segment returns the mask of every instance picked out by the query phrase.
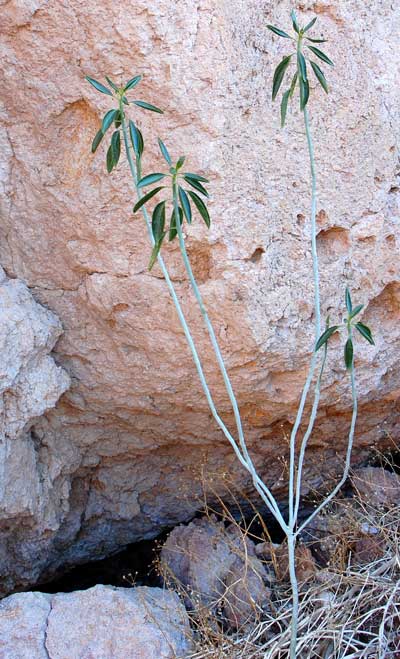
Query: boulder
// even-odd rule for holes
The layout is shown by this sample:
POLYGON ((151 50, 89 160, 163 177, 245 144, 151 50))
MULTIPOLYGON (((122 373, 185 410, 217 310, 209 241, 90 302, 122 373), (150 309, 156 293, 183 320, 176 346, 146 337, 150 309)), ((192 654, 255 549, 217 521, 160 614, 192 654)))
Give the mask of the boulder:
POLYGON ((219 522, 213 517, 196 519, 187 526, 180 525, 171 532, 161 551, 161 570, 165 580, 183 591, 188 606, 198 610, 207 609, 212 613, 220 613, 223 620, 235 628, 240 628, 258 619, 263 611, 268 610, 270 594, 268 586, 269 576, 263 563, 256 555, 254 542, 236 526, 232 524, 226 528, 223 522, 219 522))
POLYGON ((87 590, 52 595, 36 592, 16 594, 4 599, 0 604, 0 659, 174 659, 187 656, 191 647, 191 634, 186 611, 176 594, 156 588, 139 587, 132 589, 117 588, 100 585, 87 590))
POLYGON ((366 505, 372 508, 387 508, 398 507, 400 504, 400 476, 396 473, 377 467, 364 467, 354 471, 351 478, 352 483, 359 499, 366 505))

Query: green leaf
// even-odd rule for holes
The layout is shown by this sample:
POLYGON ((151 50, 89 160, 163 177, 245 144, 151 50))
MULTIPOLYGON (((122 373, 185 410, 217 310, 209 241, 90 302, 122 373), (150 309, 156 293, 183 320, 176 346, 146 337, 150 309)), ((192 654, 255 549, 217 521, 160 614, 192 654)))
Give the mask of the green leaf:
POLYGON ((290 96, 290 89, 283 94, 281 104, 281 127, 283 128, 285 124, 287 110, 289 98, 290 96))
POLYGON ((102 127, 101 128, 104 135, 108 129, 114 121, 118 113, 118 110, 112 109, 114 110, 109 110, 104 116, 102 123, 102 127))
POLYGON ((297 20, 296 15, 294 10, 292 10, 291 15, 292 22, 294 30, 299 34, 300 30, 297 20))
POLYGON ((114 123, 116 128, 118 128, 121 126, 122 120, 121 115, 119 111, 120 110, 118 110, 116 115, 114 119, 114 123))
POLYGON ((110 173, 111 173, 114 166, 113 153, 113 151, 111 145, 110 145, 107 151, 106 160, 107 172, 110 173))
POLYGON ((206 196, 206 197, 210 197, 207 191, 204 187, 199 181, 192 178, 188 177, 186 175, 183 177, 185 181, 202 194, 206 196))
POLYGON ((141 81, 142 77, 141 75, 137 75, 128 81, 125 86, 124 89, 125 92, 133 88, 141 81))
POLYGON ((164 235, 165 217, 165 208, 166 202, 162 201, 156 205, 153 211, 152 218, 152 231, 154 239, 156 243, 163 239, 164 235))
POLYGON ((201 198, 195 193, 191 191, 187 191, 189 195, 193 201, 197 209, 209 229, 211 222, 208 210, 205 204, 201 198))
POLYGON ((340 326, 336 325, 330 327, 325 330, 316 343, 315 348, 315 352, 317 352, 329 339, 339 328, 339 327, 340 326))
POLYGON ((345 364, 347 369, 351 369, 353 365, 353 344, 351 338, 348 338, 345 345, 344 352, 344 358, 345 364))
POLYGON ((129 102, 127 98, 125 97, 127 96, 123 96, 122 99, 122 100, 125 105, 129 105, 129 102))
POLYGON ((85 76, 86 80, 97 90, 103 93, 108 95, 113 96, 112 92, 106 87, 94 79, 88 76, 85 76))
POLYGON ((345 301, 347 310, 350 315, 352 311, 352 304, 350 292, 348 287, 346 287, 345 296, 345 301))
POLYGON ((279 65, 276 67, 273 78, 272 94, 272 98, 274 101, 276 97, 283 80, 286 71, 291 59, 292 55, 283 58, 279 65))
POLYGON ((113 158, 113 167, 116 167, 118 163, 120 155, 121 148, 120 133, 119 131, 115 131, 112 136, 110 145, 112 150, 113 158))
POLYGON ((180 186, 178 186, 179 197, 183 210, 185 216, 189 224, 190 224, 192 219, 192 215, 190 203, 189 199, 184 189, 180 186))
POLYGON ((308 79, 305 83, 302 78, 302 77, 299 78, 300 94, 300 109, 303 110, 306 106, 309 99, 309 86, 308 79))
POLYGON ((140 188, 144 187, 151 184, 159 181, 163 179, 166 175, 162 173, 154 173, 144 177, 138 182, 137 187, 140 188))
POLYGON ((119 90, 118 86, 113 83, 109 77, 105 76, 106 79, 108 83, 114 90, 114 91, 118 92, 119 90))
POLYGON ((292 98, 294 93, 298 77, 298 72, 296 71, 294 75, 291 83, 290 92, 290 97, 292 98))
POLYGON ((373 339, 371 331, 368 326, 367 326, 361 322, 356 322, 355 326, 360 333, 371 345, 375 345, 375 343, 373 339))
POLYGON ((138 127, 137 129, 137 135, 139 142, 139 151, 140 155, 138 157, 140 158, 143 153, 144 149, 144 141, 142 133, 138 127))
POLYGON ((186 157, 185 156, 181 156, 178 160, 176 164, 176 171, 179 171, 183 165, 185 161, 186 157))
POLYGON ((91 149, 92 153, 95 153, 104 136, 103 132, 100 127, 93 140, 91 149))
POLYGON ((324 43, 328 40, 323 39, 319 39, 308 37, 306 37, 307 40, 312 42, 315 43, 324 43))
POLYGON ((316 56, 327 64, 331 66, 334 66, 333 62, 330 60, 328 56, 319 49, 313 46, 307 46, 316 56))
POLYGON ((364 305, 360 304, 354 308, 350 314, 350 319, 353 319, 354 317, 360 313, 360 312, 364 307, 364 305))
POLYGON ((155 106, 146 102, 137 100, 138 101, 134 101, 134 104, 141 108, 149 110, 158 113, 163 114, 163 110, 162 110, 155 106))
POLYGON ((152 269, 156 261, 160 251, 162 244, 164 238, 166 234, 164 233, 159 241, 155 243, 155 244, 152 251, 150 260, 148 268, 149 272, 152 269))
POLYGON ((140 158, 143 152, 144 147, 143 140, 140 130, 136 126, 132 120, 129 120, 129 126, 131 141, 137 158, 140 158))
POLYGON ((166 186, 160 186, 152 190, 142 197, 135 205, 133 209, 134 214, 135 213, 154 196, 166 186))
POLYGON ((267 27, 270 30, 277 35, 281 37, 287 38, 291 39, 292 38, 289 34, 282 30, 272 25, 268 24, 267 27))
POLYGON ((160 150, 164 158, 169 166, 173 165, 172 164, 171 158, 167 149, 165 145, 161 139, 159 138, 158 137, 158 142, 160 150))
POLYGON ((307 80, 307 73, 306 62, 304 56, 301 52, 298 52, 298 57, 297 55, 298 63, 298 69, 300 73, 300 76, 303 80, 305 83, 307 80))
POLYGON ((315 23, 317 19, 317 17, 314 17, 305 27, 303 30, 303 33, 307 32, 308 30, 312 28, 315 23))
MULTIPOLYGON (((169 241, 173 241, 177 234, 177 227, 176 223, 175 208, 172 212, 170 223, 169 234, 169 241)), ((182 210, 179 206, 178 208, 180 224, 181 226, 183 222, 183 215, 182 210)))
POLYGON ((196 180, 202 182, 207 183, 210 181, 209 180, 202 176, 198 174, 187 172, 185 172, 183 173, 184 177, 185 177, 196 180))
POLYGON ((326 79, 323 72, 320 68, 315 62, 311 61, 310 60, 311 66, 312 68, 316 77, 326 93, 328 93, 328 87, 326 79))

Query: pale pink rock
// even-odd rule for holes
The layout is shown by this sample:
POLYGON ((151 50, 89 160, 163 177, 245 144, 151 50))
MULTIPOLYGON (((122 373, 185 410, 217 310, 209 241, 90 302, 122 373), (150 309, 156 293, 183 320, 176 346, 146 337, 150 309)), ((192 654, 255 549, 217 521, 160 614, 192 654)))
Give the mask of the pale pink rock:
MULTIPOLYGON (((286 492, 281 460, 304 381, 313 340, 313 292, 309 238, 310 183, 306 140, 296 100, 284 130, 279 129, 279 105, 270 101, 273 71, 285 51, 286 42, 266 31, 267 22, 289 27, 292 3, 255 0, 179 0, 179 10, 168 0, 138 0, 123 6, 114 0, 1 2, 0 192, 1 196, 0 261, 9 276, 24 280, 37 300, 59 317, 65 332, 55 347, 55 360, 71 375, 72 385, 56 407, 35 423, 36 456, 25 459, 49 474, 49 495, 32 515, 30 502, 14 514, 19 530, 8 537, 0 555, 10 556, 3 593, 53 574, 60 566, 100 556, 189 518, 198 507, 202 474, 230 474, 248 494, 254 489, 212 420, 160 269, 147 270, 150 248, 141 217, 132 215, 134 196, 126 165, 122 163, 111 177, 106 174, 104 144, 93 158, 89 145, 111 100, 85 83, 84 75, 125 81, 139 71, 145 79, 132 96, 161 105, 167 112, 161 117, 135 109, 134 115, 146 135, 145 172, 161 166, 156 139, 161 135, 174 155, 190 154, 187 166, 210 177, 212 227, 209 233, 198 218, 188 232, 188 247, 238 398, 250 447, 259 471, 280 498, 286 492)), ((317 13, 316 33, 330 37, 326 49, 336 66, 327 72, 331 92, 327 97, 314 81, 309 113, 317 155, 319 248, 321 272, 322 316, 330 314, 333 322, 342 317, 345 285, 349 284, 356 302, 367 304, 362 318, 374 330, 375 348, 357 339, 356 358, 360 413, 356 431, 354 458, 361 463, 373 443, 398 442, 400 300, 397 165, 399 59, 398 55, 399 13, 396 4, 382 1, 306 0, 298 14, 301 22, 317 13)), ((341 340, 333 338, 321 399, 321 411, 306 465, 304 492, 324 488, 327 476, 340 474, 350 419, 350 382, 343 366, 341 340)), ((226 394, 186 280, 175 243, 164 252, 190 323, 221 415, 234 428, 226 394)))
POLYGON ((143 587, 128 589, 100 585, 87 590, 51 595, 30 592, 10 596, 0 603, 0 659, 178 659, 188 655, 192 643, 190 627, 185 609, 176 594, 156 588, 143 587))
POLYGON ((50 659, 45 647, 46 630, 48 619, 51 609, 51 596, 36 591, 11 596, 2 600, 0 604, 0 659, 50 659))

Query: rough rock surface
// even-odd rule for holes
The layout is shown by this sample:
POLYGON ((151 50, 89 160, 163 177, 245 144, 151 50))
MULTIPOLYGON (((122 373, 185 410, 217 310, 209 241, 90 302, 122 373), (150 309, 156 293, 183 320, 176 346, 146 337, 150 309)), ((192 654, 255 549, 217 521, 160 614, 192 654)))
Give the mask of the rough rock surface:
POLYGON ((176 594, 156 588, 143 587, 131 589, 117 588, 99 585, 88 590, 52 595, 36 592, 16 594, 4 599, 0 604, 0 659, 175 659, 186 656, 191 646, 191 633, 186 611, 176 594))
POLYGON ((0 581, 3 592, 12 587, 15 576, 27 569, 30 579, 35 569, 26 564, 31 552, 29 533, 34 527, 36 536, 51 531, 58 513, 55 509, 53 492, 60 469, 56 462, 48 462, 46 447, 38 442, 32 427, 40 416, 53 407, 70 384, 68 374, 57 365, 49 354, 62 332, 60 323, 53 313, 36 302, 24 283, 15 279, 8 279, 0 267, 0 581), (13 550, 17 537, 21 541, 16 556, 13 550))
POLYGON ((212 613, 219 612, 224 620, 236 629, 253 622, 269 607, 270 591, 267 585, 269 576, 263 564, 256 554, 254 542, 240 531, 239 527, 230 524, 226 529, 224 523, 212 518, 196 519, 187 526, 180 525, 171 532, 161 551, 161 560, 162 572, 166 580, 177 588, 178 584, 185 594, 188 606, 196 609, 205 607, 212 613))
POLYGON ((352 483, 360 499, 370 506, 379 508, 384 507, 389 508, 400 505, 400 477, 397 473, 391 472, 379 467, 365 467, 355 470, 351 477, 352 483))
MULTIPOLYGON (((247 435, 261 472, 278 494, 283 492, 281 458, 306 372, 313 331, 311 266, 309 242, 309 169, 301 114, 293 107, 285 130, 279 130, 279 107, 270 100, 272 73, 287 44, 264 29, 267 22, 289 26, 290 0, 180 0, 179 13, 169 0, 139 0, 123 7, 111 0, 61 3, 54 0, 0 0, 2 18, 1 69, 0 189, 2 193, 0 232, 0 262, 10 276, 24 279, 38 300, 58 315, 66 331, 56 346, 57 360, 71 375, 72 387, 34 429, 41 469, 52 472, 53 491, 26 535, 17 533, 8 548, 15 569, 16 586, 34 580, 39 569, 49 574, 63 564, 102 555, 136 539, 155 534, 159 528, 188 518, 196 507, 200 485, 199 472, 228 472, 241 483, 248 483, 224 438, 212 422, 173 307, 158 269, 148 272, 149 247, 141 219, 132 217, 132 197, 127 169, 122 162, 112 177, 105 173, 103 145, 93 158, 89 144, 110 101, 83 81, 85 75, 126 79, 141 71, 145 77, 135 96, 162 105, 166 112, 162 117, 138 110, 134 113, 147 138, 146 171, 158 166, 156 136, 163 137, 174 154, 190 153, 190 169, 207 172, 211 180, 213 225, 208 235, 200 221, 189 231, 188 247, 237 392, 247 435)), ((309 108, 317 156, 318 218, 323 313, 340 319, 344 287, 349 283, 355 300, 366 304, 364 319, 373 329, 377 346, 356 342, 360 409, 354 456, 361 461, 372 443, 398 439, 400 297, 397 176, 399 7, 390 0, 305 0, 299 10, 300 20, 318 14, 317 29, 331 40, 326 49, 336 63, 329 72, 330 96, 316 88, 309 108)), ((338 469, 348 431, 350 399, 348 379, 342 365, 342 348, 335 336, 323 389, 318 427, 313 438, 306 470, 307 487, 318 488, 338 469)), ((189 319, 222 415, 231 422, 227 399, 179 261, 176 244, 165 255, 189 319)))

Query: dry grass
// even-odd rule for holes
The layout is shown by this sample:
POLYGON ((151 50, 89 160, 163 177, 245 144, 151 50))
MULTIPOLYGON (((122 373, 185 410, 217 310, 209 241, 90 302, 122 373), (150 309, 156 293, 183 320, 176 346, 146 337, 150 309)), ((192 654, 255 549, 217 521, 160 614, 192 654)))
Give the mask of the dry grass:
MULTIPOLYGON (((356 495, 353 499, 337 502, 326 516, 335 514, 344 521, 339 532, 332 538, 334 550, 327 565, 317 571, 315 578, 302 586, 297 657, 303 659, 400 659, 400 557, 399 550, 400 528, 400 511, 397 506, 387 510, 367 505, 356 495), (357 565, 353 559, 353 551, 361 524, 373 528, 381 543, 380 557, 367 563, 357 565)), ((258 619, 234 632, 228 628, 220 614, 228 597, 226 589, 209 608, 200 604, 200 597, 196 598, 196 593, 189 594, 195 607, 189 613, 195 636, 195 646, 190 659, 286 659, 290 641, 290 593, 288 584, 275 581, 272 585, 271 609, 258 614, 258 619)), ((205 515, 216 515, 228 523, 239 525, 243 533, 257 542, 269 540, 268 531, 263 520, 255 509, 253 521, 249 524, 247 511, 234 517, 220 497, 217 507, 209 506, 208 498, 215 500, 219 496, 213 491, 205 499, 205 515), (258 521, 258 538, 253 534, 254 520, 258 521)), ((164 574, 165 580, 184 596, 188 593, 168 575, 164 574)), ((229 499, 235 502, 236 511, 241 511, 240 498, 231 487, 229 499)), ((272 573, 274 555, 265 565, 272 573)), ((243 542, 244 561, 246 543, 243 542)))

